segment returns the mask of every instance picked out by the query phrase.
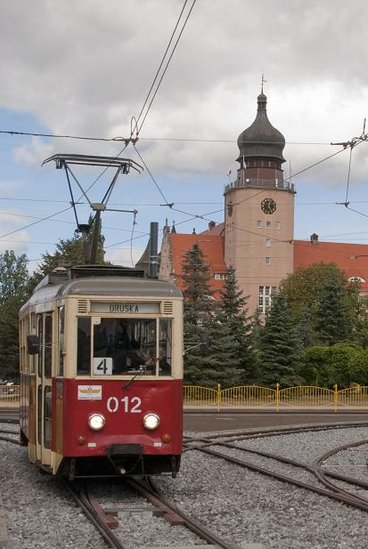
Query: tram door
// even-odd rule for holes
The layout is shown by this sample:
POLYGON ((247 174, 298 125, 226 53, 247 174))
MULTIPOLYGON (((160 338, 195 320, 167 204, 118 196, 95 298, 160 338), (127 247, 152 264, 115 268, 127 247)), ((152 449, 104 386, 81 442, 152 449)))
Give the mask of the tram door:
POLYGON ((47 465, 51 465, 51 436, 52 414, 52 330, 52 314, 48 312, 37 315, 37 331, 40 342, 40 350, 38 358, 36 411, 37 423, 37 460, 47 465))

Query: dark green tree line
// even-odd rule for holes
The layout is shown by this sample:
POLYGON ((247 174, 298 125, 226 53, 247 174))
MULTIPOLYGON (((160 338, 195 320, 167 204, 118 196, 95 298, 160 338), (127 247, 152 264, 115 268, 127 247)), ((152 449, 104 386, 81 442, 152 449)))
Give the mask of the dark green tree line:
POLYGON ((19 376, 19 362, 18 358, 19 346, 18 314, 21 306, 27 299, 30 294, 30 277, 27 268, 27 258, 25 254, 18 256, 12 250, 8 250, 0 255, 0 379, 4 380, 7 379, 17 380, 19 376))
POLYGON ((218 383, 224 386, 255 383, 270 386, 278 383, 284 386, 315 383, 327 386, 337 383, 343 386, 368 380, 368 363, 365 349, 368 339, 367 305, 360 297, 357 285, 349 282, 344 273, 333 264, 318 264, 299 270, 283 281, 277 294, 273 296, 272 305, 263 321, 256 313, 251 320, 247 315, 246 299, 239 290, 234 269, 229 268, 220 300, 212 300, 209 286, 210 272, 199 246, 195 247, 186 254, 183 266, 185 309, 185 341, 189 348, 185 358, 185 382, 213 386, 218 383), (200 341, 204 332, 210 336, 210 345, 205 353, 201 352, 200 341))
POLYGON ((236 282, 234 270, 230 268, 221 297, 221 302, 215 300, 209 285, 210 275, 209 266, 204 257, 201 248, 196 244, 186 253, 183 263, 184 325, 185 357, 184 378, 186 383, 205 385, 215 387, 217 383, 226 386, 243 383, 249 378, 252 367, 250 360, 251 352, 249 342, 249 328, 247 324, 249 320, 246 315, 246 299, 242 297, 236 282), (202 340, 208 340, 205 350, 201 344, 202 340))

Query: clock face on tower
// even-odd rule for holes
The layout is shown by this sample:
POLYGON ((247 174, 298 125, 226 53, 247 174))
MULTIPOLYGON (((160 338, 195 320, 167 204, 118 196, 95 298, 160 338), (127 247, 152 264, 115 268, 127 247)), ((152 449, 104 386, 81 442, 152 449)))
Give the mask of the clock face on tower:
POLYGON ((269 214, 273 214, 276 210, 276 202, 271 198, 265 198, 261 203, 261 208, 264 213, 269 214))

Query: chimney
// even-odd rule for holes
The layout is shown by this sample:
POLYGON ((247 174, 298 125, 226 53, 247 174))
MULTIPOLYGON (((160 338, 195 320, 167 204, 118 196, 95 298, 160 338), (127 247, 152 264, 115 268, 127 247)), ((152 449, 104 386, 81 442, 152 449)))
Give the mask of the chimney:
POLYGON ((317 234, 315 233, 313 233, 310 237, 311 244, 314 245, 318 244, 318 238, 319 238, 317 234))
POLYGON ((157 278, 158 272, 158 222, 151 222, 150 227, 149 251, 149 278, 157 278))

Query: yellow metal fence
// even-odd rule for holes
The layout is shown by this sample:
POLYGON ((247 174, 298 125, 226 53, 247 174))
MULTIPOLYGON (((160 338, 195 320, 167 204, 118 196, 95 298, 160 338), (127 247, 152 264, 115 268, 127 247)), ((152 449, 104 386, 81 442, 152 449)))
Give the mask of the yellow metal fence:
MULTIPOLYGON (((254 385, 250 386, 245 385, 222 389, 220 385, 215 389, 200 386, 186 385, 184 389, 184 407, 218 408, 234 407, 275 409, 310 408, 328 408, 336 410, 350 408, 368 408, 368 386, 355 385, 347 389, 338 390, 337 384, 332 390, 315 386, 299 386, 282 389, 278 386, 274 389, 254 385)), ((0 405, 13 404, 19 404, 20 385, 8 385, 0 384, 0 405)))
POLYGON ((298 408, 331 408, 335 411, 346 408, 368 408, 368 386, 355 385, 347 389, 338 390, 337 384, 333 390, 315 386, 299 386, 282 389, 278 386, 274 389, 258 386, 239 386, 223 389, 218 385, 216 390, 198 386, 184 386, 184 407, 214 407, 218 409, 229 407, 237 407, 252 408, 259 407, 276 410, 298 408))
POLYGON ((18 404, 19 402, 20 390, 20 386, 18 385, 4 384, 0 384, 0 406, 5 405, 9 403, 14 404, 18 404))

